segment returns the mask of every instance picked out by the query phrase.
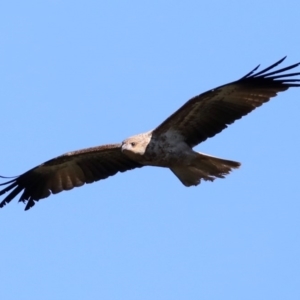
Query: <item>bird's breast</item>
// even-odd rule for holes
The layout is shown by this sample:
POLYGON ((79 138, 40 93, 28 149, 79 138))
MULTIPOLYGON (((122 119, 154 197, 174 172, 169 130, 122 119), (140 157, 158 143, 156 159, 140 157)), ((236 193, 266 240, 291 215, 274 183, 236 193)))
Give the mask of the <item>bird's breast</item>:
POLYGON ((144 162, 149 165, 165 167, 169 167, 183 160, 191 150, 191 149, 181 138, 176 135, 169 135, 165 134, 158 137, 152 138, 146 149, 144 156, 144 162))

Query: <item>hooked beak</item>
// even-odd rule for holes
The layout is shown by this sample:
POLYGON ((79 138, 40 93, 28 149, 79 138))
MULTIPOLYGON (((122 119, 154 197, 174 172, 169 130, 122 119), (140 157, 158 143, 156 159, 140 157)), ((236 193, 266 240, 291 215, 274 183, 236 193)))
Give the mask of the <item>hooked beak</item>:
POLYGON ((121 148, 122 153, 124 150, 127 150, 127 145, 124 143, 122 143, 121 148))

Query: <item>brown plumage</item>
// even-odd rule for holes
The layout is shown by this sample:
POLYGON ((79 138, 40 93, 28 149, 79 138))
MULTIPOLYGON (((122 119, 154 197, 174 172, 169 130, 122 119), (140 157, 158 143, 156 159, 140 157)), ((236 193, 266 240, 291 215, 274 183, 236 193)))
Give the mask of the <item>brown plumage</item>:
POLYGON ((207 155, 193 151, 193 147, 220 132, 235 121, 260 106, 278 93, 292 87, 300 87, 299 79, 293 79, 294 76, 299 76, 300 72, 287 74, 283 73, 300 65, 299 63, 275 71, 267 72, 281 64, 284 58, 269 67, 259 72, 255 73, 258 67, 237 81, 221 86, 192 98, 154 130, 131 137, 125 140, 120 144, 105 145, 67 153, 44 163, 11 180, 0 184, 6 187, 0 191, 0 195, 10 192, 0 203, 1 208, 22 192, 19 201, 26 203, 25 210, 30 208, 39 200, 53 194, 99 180, 104 179, 117 173, 145 166, 157 166, 169 168, 185 186, 199 185, 201 179, 212 181, 216 178, 223 178, 234 168, 238 168, 240 163, 207 155))

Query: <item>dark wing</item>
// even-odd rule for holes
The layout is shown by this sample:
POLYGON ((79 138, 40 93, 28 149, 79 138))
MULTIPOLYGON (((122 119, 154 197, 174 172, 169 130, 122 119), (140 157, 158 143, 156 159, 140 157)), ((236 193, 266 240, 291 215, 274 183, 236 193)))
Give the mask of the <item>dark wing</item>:
POLYGON ((294 68, 300 65, 299 63, 271 72, 267 72, 280 64, 285 58, 285 57, 264 70, 255 73, 259 66, 239 80, 219 87, 199 95, 191 99, 187 102, 153 131, 153 135, 160 135, 165 133, 169 130, 175 130, 184 137, 186 143, 192 147, 206 140, 207 138, 212 137, 226 128, 236 120, 247 114, 267 101, 272 97, 276 96, 278 92, 284 91, 291 87, 299 87, 300 79, 291 79, 290 77, 300 75, 300 72, 296 73, 283 74, 283 72, 294 68))
POLYGON ((91 183, 114 175, 118 172, 122 172, 143 166, 135 162, 121 153, 121 144, 111 144, 67 153, 44 163, 11 180, 1 184, 2 186, 9 185, 0 191, 0 195, 10 192, 0 204, 0 208, 9 202, 22 191, 19 201, 26 203, 25 211, 29 209, 40 199, 48 197, 51 193, 55 194, 65 190, 69 190, 75 187, 81 186, 85 183, 91 183))

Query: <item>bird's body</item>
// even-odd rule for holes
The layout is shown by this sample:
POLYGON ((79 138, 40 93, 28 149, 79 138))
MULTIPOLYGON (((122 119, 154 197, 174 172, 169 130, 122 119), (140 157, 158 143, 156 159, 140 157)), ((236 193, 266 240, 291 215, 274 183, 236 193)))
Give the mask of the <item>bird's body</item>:
POLYGON ((185 186, 199 185, 201 179, 213 181, 217 177, 222 178, 231 171, 232 168, 238 168, 240 163, 223 159, 196 152, 185 142, 184 137, 178 132, 171 129, 162 134, 155 134, 155 131, 152 131, 131 137, 123 141, 121 149, 123 153, 133 160, 138 162, 144 166, 168 167, 179 179, 185 186))
POLYGON ((292 87, 300 87, 299 79, 289 78, 300 74, 296 73, 283 74, 283 72, 297 67, 300 63, 277 70, 268 72, 282 62, 285 59, 281 60, 260 72, 254 73, 258 67, 239 80, 219 87, 194 97, 187 102, 154 130, 127 138, 121 144, 110 144, 67 153, 42 164, 9 181, 0 184, 6 187, 0 191, 0 195, 10 192, 0 203, 0 208, 8 203, 18 194, 23 191, 19 201, 26 203, 25 211, 30 208, 39 200, 47 197, 52 193, 56 193, 109 177, 114 175, 118 172, 123 172, 145 166, 165 167, 170 169, 185 186, 197 185, 203 180, 212 181, 216 178, 224 178, 232 169, 240 167, 240 163, 203 154, 194 151, 193 147, 220 132, 235 121, 260 106, 278 93, 292 87))
POLYGON ((179 134, 171 130, 161 135, 156 135, 151 131, 131 137, 123 141, 122 148, 123 153, 132 159, 139 162, 143 165, 159 166, 164 167, 170 167, 175 164, 176 164, 186 156, 192 152, 192 149, 186 145, 179 134))

